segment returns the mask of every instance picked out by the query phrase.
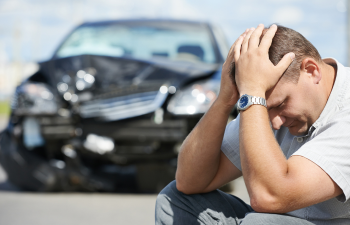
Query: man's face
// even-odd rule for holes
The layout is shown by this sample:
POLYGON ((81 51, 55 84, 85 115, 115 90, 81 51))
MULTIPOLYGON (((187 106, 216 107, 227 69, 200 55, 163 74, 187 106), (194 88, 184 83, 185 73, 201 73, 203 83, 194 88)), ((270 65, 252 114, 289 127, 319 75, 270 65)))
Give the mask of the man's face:
POLYGON ((313 109, 313 104, 315 104, 312 97, 312 86, 305 80, 301 73, 298 83, 287 82, 281 79, 274 88, 267 93, 267 103, 268 111, 270 119, 273 129, 278 130, 282 126, 288 127, 290 133, 295 136, 306 134, 308 130, 318 117, 313 109))

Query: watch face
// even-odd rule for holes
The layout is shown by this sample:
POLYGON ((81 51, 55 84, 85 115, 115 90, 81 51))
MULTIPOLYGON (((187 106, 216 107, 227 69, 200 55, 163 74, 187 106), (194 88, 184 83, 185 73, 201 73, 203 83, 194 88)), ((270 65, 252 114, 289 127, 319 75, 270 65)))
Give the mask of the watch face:
POLYGON ((243 97, 242 95, 239 101, 239 104, 240 108, 245 108, 243 107, 247 106, 248 102, 249 101, 248 96, 243 95, 243 97))

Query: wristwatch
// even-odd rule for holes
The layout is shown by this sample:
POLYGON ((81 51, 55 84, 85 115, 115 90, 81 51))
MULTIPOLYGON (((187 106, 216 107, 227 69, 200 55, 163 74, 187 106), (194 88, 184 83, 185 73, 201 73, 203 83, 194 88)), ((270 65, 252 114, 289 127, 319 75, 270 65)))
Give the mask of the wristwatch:
POLYGON ((251 106, 251 105, 255 104, 262 105, 266 107, 267 107, 265 98, 252 96, 249 95, 245 94, 241 96, 237 103, 237 107, 238 111, 242 111, 245 110, 251 106))

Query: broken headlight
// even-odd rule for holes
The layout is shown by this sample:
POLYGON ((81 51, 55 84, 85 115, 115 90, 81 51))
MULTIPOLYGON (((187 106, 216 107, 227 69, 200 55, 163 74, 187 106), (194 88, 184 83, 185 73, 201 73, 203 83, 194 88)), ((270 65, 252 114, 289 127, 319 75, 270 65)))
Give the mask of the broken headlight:
POLYGON ((205 113, 216 99, 219 92, 220 86, 220 80, 215 79, 211 79, 205 81, 197 82, 177 92, 170 101, 167 108, 169 112, 178 115, 189 115, 205 113))
POLYGON ((16 115, 47 115, 56 114, 58 109, 57 102, 53 93, 47 85, 40 83, 25 83, 18 87, 16 91, 12 100, 11 107, 13 111, 16 115))

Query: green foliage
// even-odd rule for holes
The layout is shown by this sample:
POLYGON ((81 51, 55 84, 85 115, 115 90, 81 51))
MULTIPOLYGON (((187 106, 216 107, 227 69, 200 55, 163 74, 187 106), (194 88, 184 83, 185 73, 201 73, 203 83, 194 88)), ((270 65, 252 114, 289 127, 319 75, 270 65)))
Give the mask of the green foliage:
POLYGON ((8 101, 0 101, 0 116, 6 116, 10 114, 10 105, 8 101))

